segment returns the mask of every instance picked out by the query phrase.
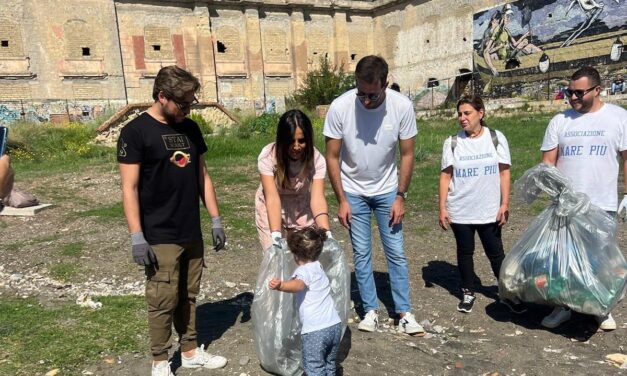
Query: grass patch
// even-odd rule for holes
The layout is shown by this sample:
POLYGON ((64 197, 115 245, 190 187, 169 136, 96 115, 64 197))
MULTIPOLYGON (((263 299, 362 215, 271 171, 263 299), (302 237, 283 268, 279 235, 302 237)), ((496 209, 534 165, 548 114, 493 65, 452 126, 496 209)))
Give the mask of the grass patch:
POLYGON ((22 300, 8 299, 0 299, 0 358, 7 361, 0 363, 0 375, 32 375, 43 374, 51 369, 59 368, 62 375, 80 375, 84 366, 96 362, 104 355, 142 351, 146 348, 145 339, 136 334, 147 332, 145 316, 145 303, 142 297, 104 297, 98 300, 104 304, 102 309, 94 311, 71 304, 53 308, 47 308, 40 305, 33 299, 22 300))
POLYGON ((103 221, 120 220, 124 218, 123 208, 122 207, 122 202, 118 202, 111 205, 91 209, 76 213, 77 217, 94 217, 98 219, 103 221))
POLYGON ((50 267, 50 274, 52 278, 63 281, 68 282, 75 276, 79 273, 79 267, 74 263, 58 263, 60 264, 55 264, 50 267))
POLYGON ((64 245, 61 251, 62 256, 74 257, 78 257, 83 256, 85 243, 83 242, 75 242, 64 245))

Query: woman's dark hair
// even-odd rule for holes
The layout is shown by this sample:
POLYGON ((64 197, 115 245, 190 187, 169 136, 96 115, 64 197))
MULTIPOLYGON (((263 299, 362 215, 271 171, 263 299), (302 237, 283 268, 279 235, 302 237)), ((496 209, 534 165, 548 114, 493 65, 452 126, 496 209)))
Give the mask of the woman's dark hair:
POLYGON ((303 229, 288 232, 287 241, 289 248, 293 254, 301 260, 312 261, 316 261, 319 257, 323 248, 324 242, 327 238, 326 233, 327 230, 322 228, 308 227, 303 229))
POLYGON ((288 177, 289 165, 291 162, 289 155, 289 149, 294 140, 296 129, 300 128, 303 133, 305 141, 305 147, 302 158, 303 164, 300 173, 313 171, 314 167, 314 151, 313 128, 310 120, 301 110, 289 110, 282 115, 278 123, 275 146, 276 164, 276 177, 278 186, 285 189, 292 187, 288 177))
POLYGON ((467 104, 473 107, 477 111, 484 111, 484 117, 480 121, 481 126, 487 126, 484 120, 486 111, 482 98, 478 95, 470 95, 461 97, 457 103, 456 109, 459 111, 460 105, 467 104))

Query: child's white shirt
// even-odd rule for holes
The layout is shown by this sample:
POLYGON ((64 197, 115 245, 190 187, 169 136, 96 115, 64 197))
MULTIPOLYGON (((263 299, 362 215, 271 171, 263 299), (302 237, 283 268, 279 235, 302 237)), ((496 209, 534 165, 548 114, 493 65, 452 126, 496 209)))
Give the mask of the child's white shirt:
POLYGON ((324 271, 319 261, 315 261, 304 264, 298 267, 292 275, 292 279, 299 279, 305 283, 306 289, 296 294, 297 304, 302 325, 301 333, 304 334, 326 328, 341 322, 341 320, 335 308, 334 302, 331 296, 329 280, 324 271))

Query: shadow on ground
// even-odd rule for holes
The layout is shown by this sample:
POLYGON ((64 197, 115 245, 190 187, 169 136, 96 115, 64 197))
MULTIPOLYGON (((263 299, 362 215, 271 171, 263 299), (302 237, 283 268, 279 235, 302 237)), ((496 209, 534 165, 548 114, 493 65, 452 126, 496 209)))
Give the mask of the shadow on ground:
MULTIPOLYGON (((254 294, 250 292, 244 292, 230 299, 214 302, 205 303, 197 307, 196 314, 196 321, 198 345, 207 345, 220 338, 232 327, 238 323, 245 323, 251 320, 250 310, 254 294)), ((171 367, 174 373, 181 365, 181 359, 180 350, 176 350, 171 359, 171 367)))

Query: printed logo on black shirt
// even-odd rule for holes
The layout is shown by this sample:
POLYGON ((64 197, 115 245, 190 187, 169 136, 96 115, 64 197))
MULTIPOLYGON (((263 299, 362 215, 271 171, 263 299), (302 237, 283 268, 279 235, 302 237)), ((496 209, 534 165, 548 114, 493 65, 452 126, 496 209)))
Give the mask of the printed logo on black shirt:
POLYGON ((188 164, 190 163, 190 154, 182 152, 183 151, 175 151, 170 159, 170 161, 179 167, 184 167, 188 164))
POLYGON ((125 148, 126 148, 127 144, 122 137, 120 137, 118 143, 118 156, 121 157, 125 157, 127 156, 127 152, 125 148))
POLYGON ((188 139, 185 135, 181 134, 172 134, 168 135, 162 135, 162 136, 166 150, 173 150, 190 149, 190 144, 188 139))

